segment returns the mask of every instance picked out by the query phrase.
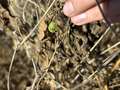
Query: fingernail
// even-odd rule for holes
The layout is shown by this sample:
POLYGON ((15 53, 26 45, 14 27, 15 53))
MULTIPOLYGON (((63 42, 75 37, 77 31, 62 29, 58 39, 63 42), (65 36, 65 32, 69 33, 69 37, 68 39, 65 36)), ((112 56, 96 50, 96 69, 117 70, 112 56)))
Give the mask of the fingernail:
POLYGON ((65 15, 70 16, 74 11, 74 9, 72 4, 69 0, 68 2, 66 2, 63 8, 63 11, 65 15))
POLYGON ((81 14, 77 16, 71 18, 72 22, 78 25, 86 21, 87 17, 87 15, 85 14, 81 14))

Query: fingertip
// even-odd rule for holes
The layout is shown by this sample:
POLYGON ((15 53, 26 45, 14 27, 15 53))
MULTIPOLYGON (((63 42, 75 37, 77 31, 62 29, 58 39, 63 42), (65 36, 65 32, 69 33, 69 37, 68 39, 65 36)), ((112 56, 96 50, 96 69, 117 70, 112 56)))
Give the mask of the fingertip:
POLYGON ((100 12, 98 7, 96 6, 92 8, 82 14, 71 17, 72 24, 73 23, 76 25, 81 25, 93 22, 103 19, 101 12, 100 12))
POLYGON ((87 21, 86 22, 87 18, 87 15, 85 13, 72 17, 71 18, 71 22, 75 24, 76 25, 81 25, 86 23, 87 21))
POLYGON ((63 13, 67 16, 71 17, 73 12, 74 12, 74 8, 71 2, 69 1, 67 1, 64 6, 63 9, 63 13))

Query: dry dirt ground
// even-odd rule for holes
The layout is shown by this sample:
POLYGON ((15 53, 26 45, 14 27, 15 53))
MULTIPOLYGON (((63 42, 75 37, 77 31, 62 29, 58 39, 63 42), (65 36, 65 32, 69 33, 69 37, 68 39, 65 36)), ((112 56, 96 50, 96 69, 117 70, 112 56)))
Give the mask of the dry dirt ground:
POLYGON ((8 0, 10 1, 4 0, 0 0, 0 60, 0 90, 120 90, 120 44, 119 46, 120 40, 120 25, 118 24, 113 25, 112 28, 108 28, 104 22, 105 21, 101 21, 81 26, 76 26, 71 23, 69 19, 64 15, 62 11, 64 0, 8 0), (97 45, 93 49, 93 47, 99 39, 100 40, 97 45), (105 33, 106 29, 109 32, 105 33), (101 35, 103 37, 100 41, 101 35))

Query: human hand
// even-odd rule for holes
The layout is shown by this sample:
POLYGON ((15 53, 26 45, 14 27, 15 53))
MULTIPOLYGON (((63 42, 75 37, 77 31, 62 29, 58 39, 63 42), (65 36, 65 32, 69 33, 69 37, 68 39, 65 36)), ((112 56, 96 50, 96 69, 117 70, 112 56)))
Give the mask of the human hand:
MULTIPOLYGON (((97 5, 96 4, 96 0, 66 0, 66 2, 64 6, 63 11, 66 16, 70 17, 72 22, 77 25, 81 25, 92 22, 100 20, 104 19, 103 18, 103 17, 97 5)), ((101 4, 102 9, 105 15, 110 22, 120 22, 120 0, 99 0, 101 4)))

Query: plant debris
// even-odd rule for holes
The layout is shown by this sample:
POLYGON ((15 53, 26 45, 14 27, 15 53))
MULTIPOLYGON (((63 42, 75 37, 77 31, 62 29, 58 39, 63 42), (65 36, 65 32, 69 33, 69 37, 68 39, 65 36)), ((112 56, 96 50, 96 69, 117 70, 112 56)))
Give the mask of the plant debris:
POLYGON ((11 90, 120 90, 120 53, 119 55, 120 48, 119 41, 120 43, 120 23, 113 24, 111 28, 106 27, 106 24, 102 21, 92 23, 81 26, 77 26, 72 24, 69 19, 64 15, 62 11, 64 3, 64 0, 9 0, 10 2, 6 0, 0 0, 1 7, 0 8, 0 48, 1 52, 0 53, 0 90, 7 90, 8 88, 11 90), (9 67, 12 62, 11 72, 9 72, 9 67), (17 47, 16 53, 13 59, 13 54, 17 47), (107 33, 104 32, 109 29, 107 33), (3 13, 4 10, 8 11, 3 13), (6 5, 4 8, 4 3, 6 5))

